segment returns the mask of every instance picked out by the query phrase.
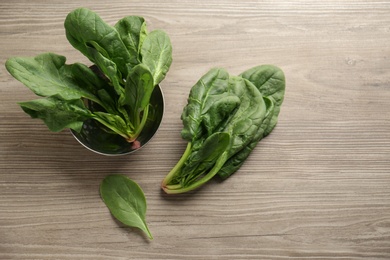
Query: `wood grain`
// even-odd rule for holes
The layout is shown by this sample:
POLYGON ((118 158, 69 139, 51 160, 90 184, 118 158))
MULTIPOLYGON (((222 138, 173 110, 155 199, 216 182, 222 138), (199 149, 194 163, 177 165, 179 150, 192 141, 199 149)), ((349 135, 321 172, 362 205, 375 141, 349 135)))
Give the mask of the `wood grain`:
POLYGON ((124 16, 134 14, 144 16, 150 29, 163 29, 170 35, 174 50, 174 63, 162 85, 166 101, 166 111, 161 128, 153 140, 144 149, 130 156, 106 157, 92 153, 79 145, 68 131, 52 134, 39 120, 31 120, 15 103, 34 98, 31 92, 7 73, 4 66, 0 66, 0 259, 270 259, 390 259, 390 1, 287 1, 188 1, 118 1, 2 0, 0 4, 0 64, 12 56, 30 56, 49 51, 65 55, 70 62, 89 62, 69 45, 64 34, 63 22, 67 13, 80 5, 91 8, 112 24, 124 16), (181 124, 180 115, 191 87, 210 68, 220 66, 235 74, 258 64, 275 64, 285 71, 287 82, 287 90, 278 125, 269 137, 263 140, 240 170, 234 176, 223 182, 216 179, 195 192, 176 196, 165 196, 159 188, 160 182, 181 156, 186 144, 180 137, 181 124), (102 179, 109 173, 125 173, 143 187, 148 203, 147 221, 155 239, 151 242, 138 230, 125 227, 113 219, 99 197, 98 188, 102 179))

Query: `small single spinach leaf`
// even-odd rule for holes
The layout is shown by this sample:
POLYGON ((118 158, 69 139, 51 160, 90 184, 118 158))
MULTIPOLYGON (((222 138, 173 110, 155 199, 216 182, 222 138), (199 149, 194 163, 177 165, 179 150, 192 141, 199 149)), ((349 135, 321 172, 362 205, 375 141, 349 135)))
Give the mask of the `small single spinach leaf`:
POLYGON ((63 100, 57 96, 53 96, 45 98, 29 101, 19 103, 19 104, 23 110, 33 118, 39 118, 43 120, 50 130, 54 132, 58 132, 66 128, 70 128, 78 132, 80 131, 84 121, 87 119, 92 117, 92 115, 88 109, 86 109, 83 103, 80 99, 70 100, 63 100))
POLYGON ((100 186, 100 193, 102 199, 114 217, 127 226, 136 227, 140 229, 146 233, 150 239, 153 239, 151 232, 149 230, 145 219, 147 206, 145 196, 139 185, 124 175, 115 174, 105 177, 100 186))
POLYGON ((165 77, 169 69, 172 62, 172 47, 169 36, 163 31, 159 30, 154 30, 147 35, 144 40, 141 49, 142 63, 148 66, 153 76, 154 81, 154 85, 159 84, 165 77))

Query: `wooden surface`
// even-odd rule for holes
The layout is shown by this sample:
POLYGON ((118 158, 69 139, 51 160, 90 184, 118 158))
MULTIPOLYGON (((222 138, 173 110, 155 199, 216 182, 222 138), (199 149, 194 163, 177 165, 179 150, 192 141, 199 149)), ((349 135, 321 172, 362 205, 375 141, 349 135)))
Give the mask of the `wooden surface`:
POLYGON ((251 259, 390 259, 390 1, 219 1, 215 0, 199 1, 91 1, 2 0, 0 4, 0 188, 0 259, 251 259), (95 154, 82 147, 68 132, 51 133, 41 121, 30 119, 15 102, 36 98, 29 90, 9 75, 4 67, 5 60, 12 56, 32 56, 48 51, 65 55, 70 62, 89 62, 67 42, 62 25, 66 14, 79 6, 90 7, 111 24, 128 14, 145 16, 150 29, 163 29, 169 34, 174 48, 172 68, 162 85, 166 101, 166 112, 161 128, 151 143, 134 155, 121 157, 107 157, 95 154), (180 137, 181 125, 180 115, 190 89, 201 76, 213 66, 225 67, 231 74, 238 74, 254 65, 275 64, 284 70, 287 82, 286 94, 278 125, 269 137, 263 140, 240 170, 225 182, 213 180, 195 193, 167 197, 160 191, 160 182, 181 156, 186 144, 180 137), (155 240, 149 241, 140 231, 125 227, 114 220, 99 197, 98 188, 102 178, 111 173, 125 173, 143 188, 148 202, 147 221, 155 240))

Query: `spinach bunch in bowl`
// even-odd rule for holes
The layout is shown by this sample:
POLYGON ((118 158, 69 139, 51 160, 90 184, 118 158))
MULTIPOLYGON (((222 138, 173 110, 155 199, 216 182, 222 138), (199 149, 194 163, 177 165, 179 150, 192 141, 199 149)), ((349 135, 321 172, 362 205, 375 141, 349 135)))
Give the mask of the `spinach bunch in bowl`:
POLYGON ((44 53, 34 57, 14 57, 6 60, 6 67, 12 76, 23 83, 37 95, 44 98, 19 103, 23 110, 33 118, 41 118, 51 131, 57 132, 69 128, 79 132, 85 120, 93 119, 99 122, 107 131, 118 134, 130 142, 134 142, 140 134, 146 122, 150 108, 149 101, 154 88, 164 79, 170 67, 172 60, 172 48, 170 40, 167 34, 160 30, 148 32, 144 18, 136 16, 127 16, 117 22, 113 27, 105 22, 94 12, 85 8, 78 8, 68 14, 64 24, 67 38, 73 47, 86 56, 98 69, 98 73, 93 72, 90 67, 80 63, 66 64, 66 57, 52 53, 44 53), (99 109, 93 110, 86 106, 86 100, 96 105, 99 109))

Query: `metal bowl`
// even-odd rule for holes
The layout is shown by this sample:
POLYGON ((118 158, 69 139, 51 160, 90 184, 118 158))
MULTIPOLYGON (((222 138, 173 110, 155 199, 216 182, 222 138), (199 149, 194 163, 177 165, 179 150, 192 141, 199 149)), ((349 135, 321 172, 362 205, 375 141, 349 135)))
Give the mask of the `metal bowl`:
POLYGON ((85 121, 83 125, 82 129, 79 133, 73 130, 71 132, 77 141, 86 148, 94 152, 99 154, 112 156, 117 155, 124 155, 132 153, 142 148, 150 141, 157 131, 163 118, 164 110, 164 99, 162 91, 158 84, 154 89, 150 101, 151 109, 150 107, 147 121, 141 133, 137 139, 138 142, 132 143, 127 142, 124 138, 117 134, 110 133, 104 130, 104 126, 95 120, 91 119, 85 121))

